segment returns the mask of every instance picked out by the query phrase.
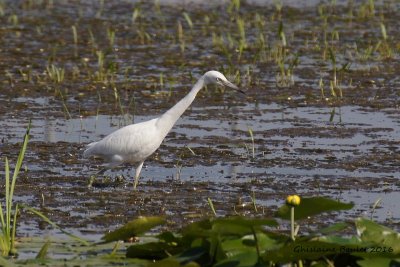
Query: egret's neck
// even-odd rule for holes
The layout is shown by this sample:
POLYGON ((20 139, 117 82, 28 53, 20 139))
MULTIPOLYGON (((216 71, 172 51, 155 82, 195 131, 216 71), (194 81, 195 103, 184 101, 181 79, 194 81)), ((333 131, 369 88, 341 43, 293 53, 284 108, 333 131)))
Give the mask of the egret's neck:
POLYGON ((157 126, 161 132, 163 132, 165 136, 184 112, 191 104, 194 100, 198 92, 203 88, 204 84, 204 77, 201 77, 196 83, 188 94, 171 108, 160 117, 159 118, 157 122, 157 126))

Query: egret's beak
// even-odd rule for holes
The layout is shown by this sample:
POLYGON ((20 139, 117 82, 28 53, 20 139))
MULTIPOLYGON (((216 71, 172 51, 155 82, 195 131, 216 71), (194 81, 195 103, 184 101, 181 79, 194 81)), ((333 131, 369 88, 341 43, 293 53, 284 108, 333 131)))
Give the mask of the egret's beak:
POLYGON ((228 81, 222 81, 223 85, 233 89, 237 91, 243 93, 241 94, 245 94, 245 92, 241 90, 235 85, 232 83, 228 81))

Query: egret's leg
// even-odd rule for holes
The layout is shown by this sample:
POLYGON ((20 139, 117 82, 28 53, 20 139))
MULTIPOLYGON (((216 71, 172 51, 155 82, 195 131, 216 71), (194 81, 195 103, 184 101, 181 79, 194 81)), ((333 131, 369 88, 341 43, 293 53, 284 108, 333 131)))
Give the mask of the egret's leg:
POLYGON ((134 186, 134 190, 136 190, 136 189, 140 175, 141 170, 143 166, 143 163, 145 162, 142 162, 138 164, 135 171, 135 177, 134 186))

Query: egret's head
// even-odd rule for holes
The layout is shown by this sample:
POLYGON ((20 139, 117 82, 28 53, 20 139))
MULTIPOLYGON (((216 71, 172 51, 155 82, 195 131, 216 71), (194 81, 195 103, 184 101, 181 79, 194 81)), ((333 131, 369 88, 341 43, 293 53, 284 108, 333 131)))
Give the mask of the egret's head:
POLYGON ((229 87, 231 88, 242 92, 237 86, 227 80, 225 76, 221 73, 217 71, 207 71, 204 76, 204 80, 206 85, 211 84, 216 84, 229 87))

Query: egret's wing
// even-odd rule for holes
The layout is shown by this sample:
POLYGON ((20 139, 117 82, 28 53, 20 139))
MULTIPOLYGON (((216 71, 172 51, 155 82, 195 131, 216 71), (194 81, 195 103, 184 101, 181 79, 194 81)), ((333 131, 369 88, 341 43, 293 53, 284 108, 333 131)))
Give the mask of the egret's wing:
POLYGON ((163 138, 160 140, 155 122, 157 120, 152 120, 127 126, 117 130, 104 138, 101 141, 89 144, 87 149, 84 153, 84 155, 94 155, 102 157, 110 161, 116 155, 122 157, 123 161, 130 161, 135 162, 143 160, 154 152, 159 146, 163 138))
POLYGON ((94 142, 87 144, 86 148, 83 154, 83 157, 86 158, 91 156, 92 155, 93 147, 99 142, 94 142))

